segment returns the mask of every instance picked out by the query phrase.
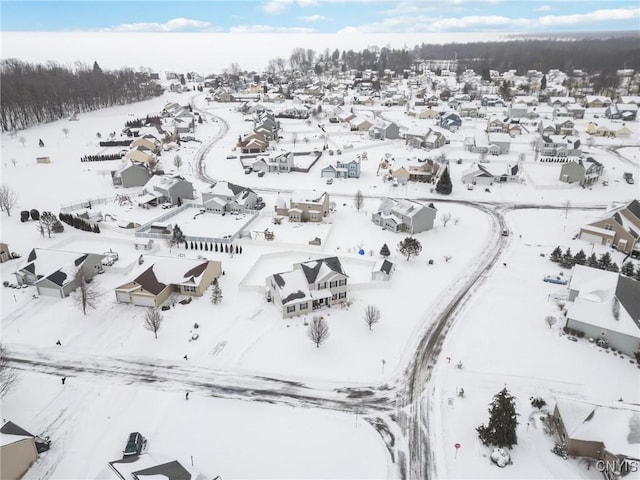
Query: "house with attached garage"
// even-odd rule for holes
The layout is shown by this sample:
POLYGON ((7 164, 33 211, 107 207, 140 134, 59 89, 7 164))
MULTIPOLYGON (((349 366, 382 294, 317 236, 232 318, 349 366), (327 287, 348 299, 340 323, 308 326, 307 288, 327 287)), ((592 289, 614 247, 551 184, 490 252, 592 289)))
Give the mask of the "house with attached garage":
POLYGON ((632 357, 640 344, 640 282, 618 273, 606 271, 581 265, 576 265, 573 270, 572 276, 568 286, 569 294, 566 316, 566 327, 576 331, 583 332, 586 338, 594 338, 598 344, 606 341, 606 345, 632 357))
POLYGON ((146 163, 130 160, 122 163, 122 164, 118 169, 111 171, 112 182, 114 186, 121 186, 125 188, 144 186, 149 180, 153 174, 146 163))
POLYGON ((601 245, 616 247, 619 251, 636 256, 640 254, 640 243, 638 243, 640 236, 640 201, 634 200, 623 206, 618 206, 613 208, 606 212, 602 219, 593 222, 585 226, 580 228, 579 238, 585 241, 601 245))
POLYGON ((638 426, 640 422, 640 406, 621 402, 599 404, 573 398, 558 397, 551 418, 556 428, 557 441, 566 447, 568 455, 572 457, 583 457, 589 459, 606 480, 619 480, 623 478, 637 478, 640 460, 638 448, 640 437, 638 426))
POLYGON ((405 232, 411 234, 415 234, 432 229, 436 217, 437 209, 431 204, 427 206, 414 201, 405 199, 399 200, 389 198, 383 199, 376 212, 372 214, 371 220, 375 224, 393 232, 405 232))
POLYGON ((466 184, 479 185, 492 185, 495 180, 496 176, 492 173, 482 164, 474 163, 467 169, 463 172, 461 177, 462 183, 466 184))
POLYGON ((195 199, 194 189, 192 183, 188 181, 183 177, 179 175, 153 175, 143 187, 142 196, 137 198, 136 202, 140 205, 149 203, 153 204, 164 203, 169 203, 176 205, 181 201, 187 199, 195 199))
POLYGON ((340 160, 336 161, 335 165, 331 164, 328 165, 321 170, 321 177, 326 178, 360 178, 360 173, 361 159, 359 155, 357 157, 348 161, 342 161, 340 160))
POLYGON ((286 216, 292 222, 320 222, 329 215, 330 205, 329 195, 327 192, 305 191, 294 191, 291 196, 288 202, 281 196, 276 199, 275 211, 277 215, 286 216))
POLYGON ((294 153, 290 151, 281 151, 279 152, 271 152, 267 155, 259 155, 251 165, 252 170, 256 172, 262 171, 269 172, 290 172, 294 166, 294 153))
POLYGON ((77 288, 78 285, 74 277, 80 268, 88 279, 104 271, 102 262, 106 255, 90 253, 81 253, 49 249, 33 248, 26 260, 14 274, 19 285, 31 285, 35 286, 38 294, 48 296, 62 298, 66 297, 77 288))
POLYGON ((381 140, 390 139, 398 139, 400 135, 399 130, 399 126, 394 122, 378 119, 369 130, 369 135, 371 139, 377 139, 381 140))
POLYGON ((225 181, 218 181, 206 191, 202 193, 202 199, 203 207, 209 212, 217 213, 232 212, 240 213, 252 210, 254 210, 258 201, 258 196, 253 190, 225 181))
POLYGON ((45 439, 35 436, 14 423, 8 420, 0 429, 0 477, 4 480, 18 480, 24 477, 29 469, 37 460, 38 454, 49 449, 50 443, 45 439))
POLYGON ((604 168, 602 164, 591 157, 586 159, 564 163, 561 167, 559 180, 566 183, 577 183, 582 186, 589 186, 598 181, 604 170, 604 168))
POLYGON ((172 293, 197 297, 202 296, 204 292, 214 280, 220 276, 222 272, 221 262, 213 261, 145 255, 141 255, 136 266, 126 282, 115 288, 116 301, 137 306, 158 307, 170 297, 172 293))
POLYGON ((555 135, 546 135, 542 134, 537 138, 536 143, 535 150, 544 157, 548 157, 554 160, 567 157, 580 157, 582 153, 580 139, 574 137, 555 135))
POLYGON ((409 131, 404 134, 405 144, 414 148, 422 148, 426 150, 431 150, 443 147, 446 143, 447 139, 443 132, 430 128, 427 130, 413 130, 409 131))
POLYGON ((267 301, 272 302, 281 312, 284 319, 292 316, 311 313, 319 309, 346 302, 348 293, 348 276, 344 271, 339 258, 334 256, 295 264, 293 270, 268 276, 266 280, 266 295, 267 301))

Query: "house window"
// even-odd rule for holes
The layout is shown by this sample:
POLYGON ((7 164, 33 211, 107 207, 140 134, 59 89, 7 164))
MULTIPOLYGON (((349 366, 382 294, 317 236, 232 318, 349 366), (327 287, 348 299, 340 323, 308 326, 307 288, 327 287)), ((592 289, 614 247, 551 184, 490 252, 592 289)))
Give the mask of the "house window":
POLYGON ((605 230, 613 231, 611 230, 613 230, 613 226, 610 224, 605 224, 605 227, 604 225, 605 230))
POLYGON ((196 287, 194 286, 183 286, 183 292, 188 293, 195 293, 196 291, 196 287))
POLYGON ((346 298, 347 295, 346 292, 341 292, 338 294, 338 298, 341 299, 346 298))
POLYGON ((337 294, 333 294, 332 296, 332 300, 334 300, 334 302, 337 298, 337 294))
POLYGON ((330 288, 336 287, 338 283, 337 281, 331 281, 329 287, 330 285, 330 288))
POLYGON ((295 305, 291 305, 293 306, 287 306, 286 311, 286 313, 291 313, 295 312, 295 305))
POLYGON ((308 309, 308 302, 304 302, 306 303, 301 303, 299 306, 299 310, 304 310, 308 309))
POLYGON ((345 279, 341 279, 343 280, 339 280, 339 285, 341 286, 345 286, 347 284, 347 280, 345 279))

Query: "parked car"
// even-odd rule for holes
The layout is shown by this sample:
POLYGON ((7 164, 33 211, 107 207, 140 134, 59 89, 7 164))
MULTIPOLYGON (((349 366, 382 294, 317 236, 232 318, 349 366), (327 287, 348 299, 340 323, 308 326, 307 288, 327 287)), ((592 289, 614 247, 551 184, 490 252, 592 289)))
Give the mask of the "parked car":
POLYGON ((628 184, 634 184, 633 174, 629 172, 626 172, 622 174, 624 179, 628 184))
POLYGON ((543 281, 545 282, 562 285, 566 285, 568 282, 567 280, 561 277, 557 276, 548 275, 544 277, 543 281))
POLYGON ((265 171, 259 171, 257 175, 259 176, 257 177, 263 177, 265 175, 265 171))
POLYGON ((245 168, 244 172, 245 174, 249 174, 252 173, 252 169, 248 167, 249 168, 245 168))
POLYGON ((139 432, 132 432, 129 436, 126 446, 123 452, 123 456, 140 455, 143 448, 144 439, 139 432))
POLYGON ((508 229, 503 229, 501 233, 502 236, 508 236, 509 234, 509 233, 508 229))
POLYGON ((329 178, 326 180, 326 184, 332 184, 333 182, 333 178, 329 178))

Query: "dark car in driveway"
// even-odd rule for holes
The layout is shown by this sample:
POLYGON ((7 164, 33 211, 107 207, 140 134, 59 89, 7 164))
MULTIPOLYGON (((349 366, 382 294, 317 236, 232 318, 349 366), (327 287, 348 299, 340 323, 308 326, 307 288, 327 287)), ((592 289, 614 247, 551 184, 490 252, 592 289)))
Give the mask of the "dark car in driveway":
POLYGON ((132 432, 129 436, 126 446, 123 452, 124 457, 125 456, 140 455, 143 448, 144 440, 143 436, 138 432, 132 432))

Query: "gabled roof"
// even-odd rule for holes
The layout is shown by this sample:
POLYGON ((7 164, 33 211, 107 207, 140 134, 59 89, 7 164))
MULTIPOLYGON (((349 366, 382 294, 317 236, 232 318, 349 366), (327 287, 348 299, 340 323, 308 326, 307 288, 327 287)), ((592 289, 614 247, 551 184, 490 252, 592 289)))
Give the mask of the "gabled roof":
POLYGON ((135 480, 143 480, 149 476, 153 478, 161 477, 170 480, 191 480, 191 475, 188 470, 177 461, 173 461, 139 470, 131 473, 135 480))
POLYGON ((327 273, 327 269, 346 276, 338 257, 334 256, 312 261, 304 262, 299 264, 309 284, 315 283, 317 279, 323 276, 327 273))
POLYGON ((7 421, 0 429, 0 433, 11 435, 26 436, 34 437, 35 436, 25 430, 21 427, 10 421, 7 421))

